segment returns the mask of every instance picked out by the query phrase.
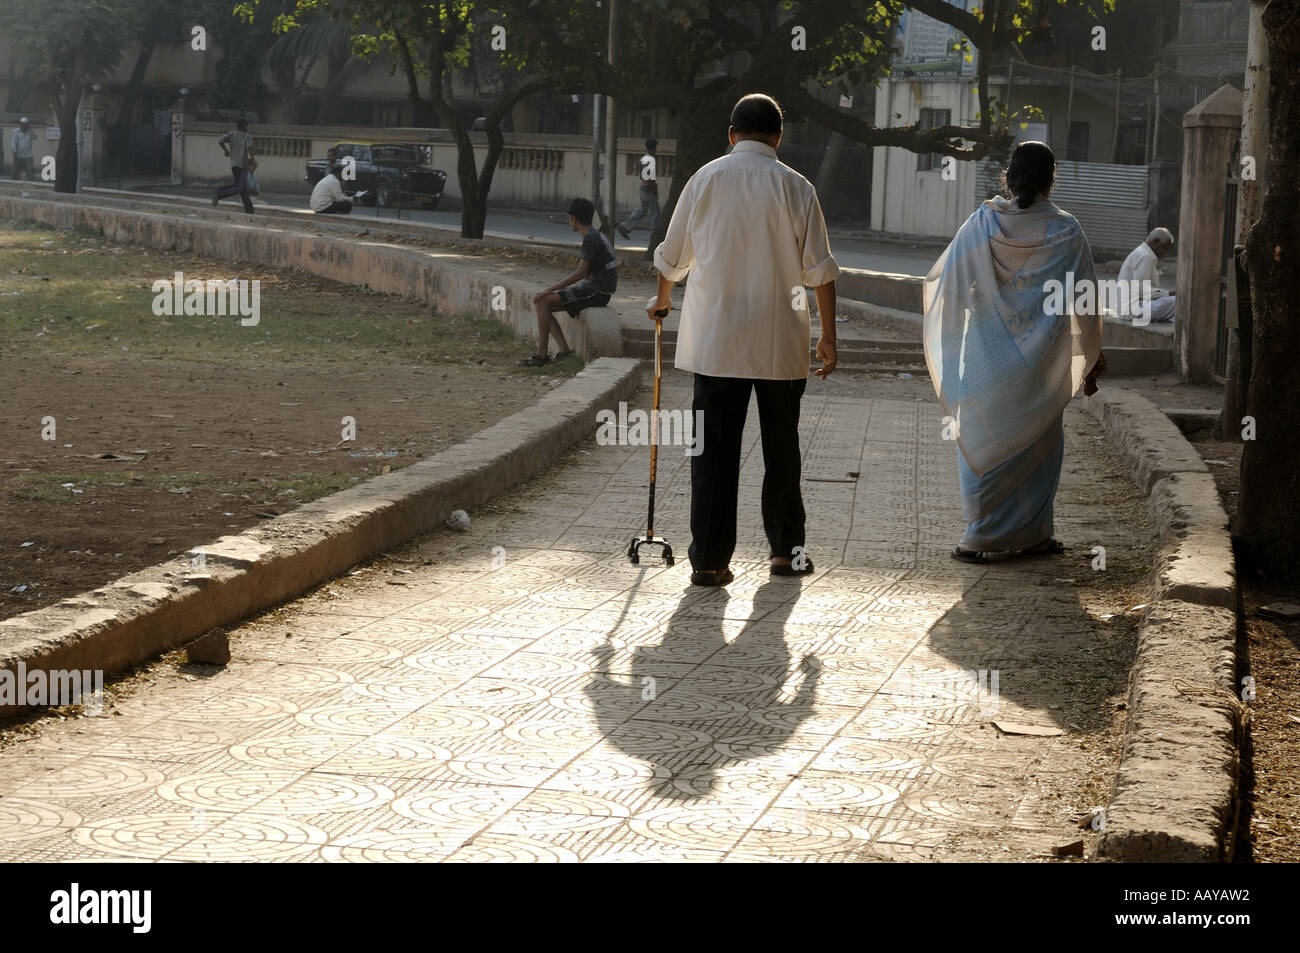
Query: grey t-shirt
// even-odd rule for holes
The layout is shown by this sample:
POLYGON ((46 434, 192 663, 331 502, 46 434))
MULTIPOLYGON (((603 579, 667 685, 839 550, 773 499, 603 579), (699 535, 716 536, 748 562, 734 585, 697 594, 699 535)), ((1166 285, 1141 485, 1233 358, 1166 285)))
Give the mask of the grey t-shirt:
POLYGON ((253 144, 253 135, 243 130, 232 130, 224 135, 218 140, 219 144, 228 144, 230 149, 230 161, 232 167, 243 168, 247 167, 248 157, 248 152, 253 144))
POLYGON ((588 278, 582 282, 581 286, 590 287, 605 293, 613 293, 617 287, 617 268, 619 263, 612 246, 607 237, 593 226, 587 233, 582 240, 581 258, 591 262, 588 278))

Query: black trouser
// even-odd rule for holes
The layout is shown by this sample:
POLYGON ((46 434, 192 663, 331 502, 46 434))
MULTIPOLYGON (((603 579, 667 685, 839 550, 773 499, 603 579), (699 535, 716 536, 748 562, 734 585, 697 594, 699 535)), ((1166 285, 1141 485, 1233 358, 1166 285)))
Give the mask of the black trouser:
POLYGON ((353 204, 350 200, 346 200, 332 202, 328 207, 318 210, 317 214, 350 214, 353 204))
POLYGON ((236 166, 231 167, 233 180, 232 184, 219 188, 216 193, 218 200, 235 194, 239 194, 246 212, 252 213, 254 209, 247 188, 246 170, 236 166))
POLYGON ((693 411, 702 413, 702 452, 691 461, 692 499, 690 561, 694 570, 714 571, 727 568, 736 544, 737 497, 743 432, 752 388, 757 395, 765 473, 762 490, 762 517, 772 556, 791 557, 793 548, 805 544, 805 514, 799 485, 801 464, 798 430, 800 401, 806 387, 806 379, 783 381, 713 377, 695 374, 693 411))

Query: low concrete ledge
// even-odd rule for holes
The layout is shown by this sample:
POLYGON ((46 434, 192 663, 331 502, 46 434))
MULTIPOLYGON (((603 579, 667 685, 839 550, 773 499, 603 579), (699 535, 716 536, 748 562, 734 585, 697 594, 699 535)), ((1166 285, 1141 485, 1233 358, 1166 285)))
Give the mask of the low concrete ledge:
POLYGON ((1154 404, 1137 394, 1107 385, 1103 382, 1102 389, 1085 403, 1089 410, 1098 417, 1124 458, 1135 482, 1144 494, 1149 496, 1155 482, 1173 473, 1209 473, 1208 467, 1180 431, 1154 404))
POLYGON ((1108 375, 1112 377, 1137 377, 1158 375, 1173 368, 1173 352, 1171 348, 1143 347, 1120 347, 1105 345, 1104 350, 1108 365, 1108 375))
POLYGON ((1151 607, 1144 622, 1130 682, 1128 714, 1119 769, 1106 814, 1106 824, 1097 849, 1097 859, 1130 862, 1218 862, 1230 859, 1235 821, 1240 736, 1237 703, 1232 691, 1235 666, 1235 614, 1227 609, 1163 599, 1151 607))
POLYGON ((1145 492, 1163 543, 1152 572, 1153 595, 1139 631, 1137 651, 1129 682, 1128 713, 1121 758, 1095 859, 1116 861, 1213 862, 1231 859, 1235 834, 1242 721, 1241 705, 1235 692, 1237 588, 1228 522, 1207 467, 1174 424, 1146 399, 1105 384, 1085 405, 1098 418, 1125 459, 1138 486, 1145 492))
MULTIPOLYGON (((0 622, 0 669, 15 670, 21 661, 29 671, 100 669, 109 674, 182 645, 216 626, 224 626, 292 598, 339 574, 358 562, 439 526, 455 508, 473 508, 542 472, 597 429, 596 412, 631 398, 640 381, 640 365, 636 360, 607 358, 597 361, 539 401, 462 442, 413 465, 312 502, 235 535, 226 536, 170 562, 149 567, 94 590, 0 622), (202 551, 206 566, 194 572, 191 557, 202 551)), ((26 706, 0 707, 0 718, 19 714, 26 706)))
POLYGON ((837 280, 837 294, 866 304, 880 306, 887 309, 918 314, 923 311, 923 277, 874 271, 865 269, 841 268, 840 276, 837 280))
POLYGON ((918 345, 923 340, 923 316, 919 313, 904 311, 862 301, 847 297, 837 297, 837 313, 867 321, 889 329, 914 337, 918 345))
MULTIPOLYGON (((175 250, 230 261, 274 262, 281 267, 299 268, 327 279, 367 286, 378 291, 415 297, 446 313, 464 312, 497 319, 520 335, 536 339, 537 327, 531 299, 537 288, 531 283, 489 273, 490 262, 461 258, 452 253, 394 245, 358 236, 347 224, 282 217, 231 215, 179 205, 176 211, 135 208, 126 200, 78 196, 79 202, 49 192, 26 197, 0 189, 0 216, 31 220, 59 227, 86 227, 101 232, 108 240, 165 250, 175 250)), ((557 315, 571 347, 588 361, 605 356, 622 356, 622 333, 613 333, 608 321, 596 322, 557 315)))

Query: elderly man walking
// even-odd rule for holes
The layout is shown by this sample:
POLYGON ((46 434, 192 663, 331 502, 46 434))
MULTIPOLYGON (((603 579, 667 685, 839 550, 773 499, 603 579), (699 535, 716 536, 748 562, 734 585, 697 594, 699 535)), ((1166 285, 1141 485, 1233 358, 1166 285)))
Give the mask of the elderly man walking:
POLYGON ((691 464, 691 582, 704 586, 724 586, 734 579, 729 564, 735 548, 741 440, 752 390, 757 396, 765 471, 762 492, 762 517, 770 548, 770 572, 774 575, 802 575, 814 569, 805 553, 805 515, 800 488, 799 411, 809 372, 810 321, 805 286, 813 286, 821 322, 817 375, 825 379, 835 368, 835 281, 840 271, 831 253, 823 215, 813 184, 776 158, 784 121, 778 102, 764 94, 750 94, 736 102, 728 134, 733 151, 702 166, 683 187, 664 240, 655 250, 654 261, 659 274, 657 297, 647 310, 650 315, 669 307, 672 285, 691 274, 682 307, 675 367, 695 373, 693 409, 703 423, 702 448, 691 464))

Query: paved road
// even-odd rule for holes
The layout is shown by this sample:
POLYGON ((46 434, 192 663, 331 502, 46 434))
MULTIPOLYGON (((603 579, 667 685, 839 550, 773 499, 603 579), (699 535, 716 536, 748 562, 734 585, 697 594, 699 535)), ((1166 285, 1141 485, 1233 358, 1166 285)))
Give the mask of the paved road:
MULTIPOLYGON (((914 246, 906 243, 847 237, 832 230, 832 248, 840 266, 911 275, 925 275, 942 249, 932 246, 914 246)), ((490 237, 578 244, 578 237, 569 227, 562 210, 548 217, 531 212, 510 212, 494 209, 489 214, 485 236, 490 237)), ((460 234, 460 213, 456 211, 433 211, 402 209, 402 219, 429 224, 460 234)), ((266 193, 263 197, 265 205, 300 210, 306 207, 306 196, 288 194, 266 193)), ((618 247, 632 253, 644 250, 650 232, 642 228, 631 233, 631 241, 619 240, 618 247)), ((352 214, 353 219, 396 218, 396 210, 357 207, 352 214)), ((238 205, 238 198, 225 200, 238 205)))
MULTIPOLYGON (((1134 621, 1121 613, 1139 597, 1153 542, 1144 507, 1091 418, 1072 408, 1057 530, 1074 555, 981 567, 955 563, 946 556, 961 527, 952 445, 941 440, 937 409, 922 386, 835 380, 811 383, 802 426, 813 577, 803 580, 769 579, 757 511, 762 469, 753 410, 746 431, 737 580, 726 592, 688 587, 686 564, 629 566, 622 553, 643 519, 647 456, 644 447, 586 445, 541 479, 478 513, 468 534, 436 533, 233 632, 234 659, 225 671, 162 660, 102 717, 43 721, 36 736, 0 749, 0 858, 7 860, 801 860, 1036 859, 1081 836, 1074 814, 1105 800, 1117 754, 1115 701, 1123 696, 1134 621), (1061 729, 1057 737, 1005 736, 989 724, 995 718, 1061 729), (966 672, 998 671, 998 692, 974 690, 966 672), (1105 544, 1108 571, 1092 572, 1084 552, 1105 544)), ((663 448, 657 524, 686 556, 689 466, 680 450, 663 448)), ((664 407, 688 405, 687 379, 670 377, 664 407)))

